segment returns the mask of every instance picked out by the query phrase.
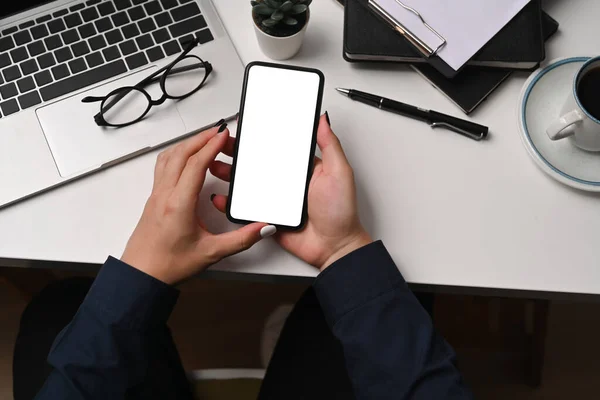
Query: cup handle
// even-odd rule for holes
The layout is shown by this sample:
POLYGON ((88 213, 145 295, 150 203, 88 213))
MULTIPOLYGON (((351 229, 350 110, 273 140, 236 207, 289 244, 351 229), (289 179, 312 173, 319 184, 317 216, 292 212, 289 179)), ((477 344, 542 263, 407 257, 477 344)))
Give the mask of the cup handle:
POLYGON ((562 116, 549 127, 546 132, 549 137, 552 141, 563 139, 570 136, 574 134, 574 130, 566 130, 571 126, 579 122, 583 121, 584 117, 578 110, 574 110, 562 116))

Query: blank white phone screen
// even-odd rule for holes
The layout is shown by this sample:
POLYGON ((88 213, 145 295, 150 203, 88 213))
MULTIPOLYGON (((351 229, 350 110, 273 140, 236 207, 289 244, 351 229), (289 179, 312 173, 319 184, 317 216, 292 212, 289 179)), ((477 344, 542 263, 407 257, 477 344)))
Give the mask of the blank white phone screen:
POLYGON ((295 227, 301 224, 309 162, 312 156, 311 149, 316 109, 319 95, 320 77, 317 73, 267 67, 258 65, 250 68, 247 83, 245 101, 241 125, 234 181, 230 207, 230 215, 237 220, 255 221, 278 225, 295 227))

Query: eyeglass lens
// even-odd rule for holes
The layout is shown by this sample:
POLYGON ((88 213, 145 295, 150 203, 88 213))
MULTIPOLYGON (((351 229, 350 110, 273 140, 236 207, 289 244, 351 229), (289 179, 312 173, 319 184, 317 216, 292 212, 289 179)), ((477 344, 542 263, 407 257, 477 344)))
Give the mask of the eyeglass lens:
POLYGON ((203 82, 206 76, 206 69, 201 59, 194 56, 187 56, 174 65, 167 73, 164 88, 166 94, 171 97, 178 98, 185 97, 197 89, 203 82))
POLYGON ((137 120, 143 116, 150 106, 150 102, 146 94, 139 89, 131 88, 124 88, 115 92, 110 96, 106 98, 102 104, 102 113, 106 122, 111 125, 124 125, 137 120))

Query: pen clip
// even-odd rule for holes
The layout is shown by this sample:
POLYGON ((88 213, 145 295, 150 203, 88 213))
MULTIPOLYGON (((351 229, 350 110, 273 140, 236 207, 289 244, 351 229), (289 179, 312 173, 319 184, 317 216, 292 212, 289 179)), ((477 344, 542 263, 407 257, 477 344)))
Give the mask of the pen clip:
POLYGON ((439 127, 448 129, 477 141, 481 141, 484 137, 484 133, 482 132, 478 134, 475 134, 462 129, 445 122, 434 122, 429 125, 433 128, 439 127))

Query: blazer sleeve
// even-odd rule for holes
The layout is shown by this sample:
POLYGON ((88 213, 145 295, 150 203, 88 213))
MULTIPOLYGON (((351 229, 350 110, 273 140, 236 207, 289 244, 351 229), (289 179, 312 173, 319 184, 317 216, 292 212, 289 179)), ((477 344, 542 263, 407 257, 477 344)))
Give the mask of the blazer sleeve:
POLYGON ((347 368, 357 399, 417 399, 421 400, 462 399, 471 399, 472 395, 465 385, 456 364, 455 354, 452 348, 436 331, 429 316, 416 299, 381 241, 378 241, 357 250, 329 266, 315 281, 314 288, 328 323, 334 335, 342 344, 347 368))
POLYGON ((170 286, 114 258, 110 257, 103 266, 86 297, 72 321, 57 337, 49 354, 48 362, 53 367, 53 371, 36 397, 37 400, 56 399, 76 400, 124 399, 128 389, 142 383, 148 367, 148 359, 149 333, 158 328, 164 326, 177 300, 179 292, 170 286))

